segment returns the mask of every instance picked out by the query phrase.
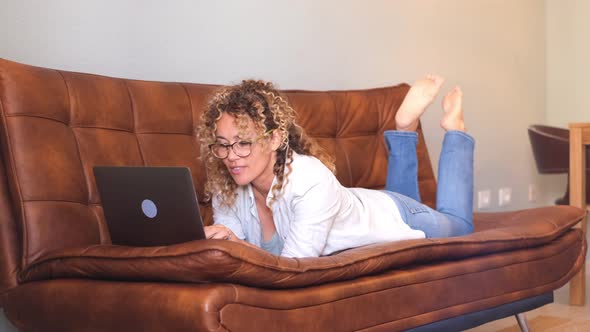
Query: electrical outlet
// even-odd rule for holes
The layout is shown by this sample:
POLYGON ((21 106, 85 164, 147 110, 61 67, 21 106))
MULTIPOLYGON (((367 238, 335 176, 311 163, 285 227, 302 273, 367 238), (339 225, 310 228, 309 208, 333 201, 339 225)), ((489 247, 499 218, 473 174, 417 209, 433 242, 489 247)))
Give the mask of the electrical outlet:
POLYGON ((537 196, 538 192, 537 187, 533 184, 529 184, 528 191, 528 201, 531 202, 536 202, 537 200, 537 196))
POLYGON ((478 209, 482 209, 489 208, 491 205, 491 190, 487 189, 485 190, 478 191, 478 200, 477 205, 478 209))
POLYGON ((500 188, 498 192, 498 205, 501 206, 505 206, 511 203, 511 188, 509 187, 502 187, 504 188, 500 188))

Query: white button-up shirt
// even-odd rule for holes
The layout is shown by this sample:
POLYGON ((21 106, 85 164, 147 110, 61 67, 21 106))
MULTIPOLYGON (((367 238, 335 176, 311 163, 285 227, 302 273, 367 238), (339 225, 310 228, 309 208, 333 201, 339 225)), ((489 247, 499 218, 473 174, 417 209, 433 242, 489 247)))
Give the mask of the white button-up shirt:
MULTIPOLYGON (((285 241, 281 256, 294 257, 315 257, 346 249, 375 243, 408 239, 426 238, 422 231, 411 229, 402 219, 397 206, 390 196, 380 191, 361 188, 346 188, 342 186, 331 171, 316 158, 293 153, 292 170, 278 198, 270 205, 273 195, 270 191, 265 202, 273 214, 273 218, 278 235, 285 241)), ((238 187, 235 204, 230 208, 220 206, 218 197, 213 198, 214 223, 224 225, 232 230, 236 236, 260 247, 262 239, 260 223, 251 185, 238 187)))

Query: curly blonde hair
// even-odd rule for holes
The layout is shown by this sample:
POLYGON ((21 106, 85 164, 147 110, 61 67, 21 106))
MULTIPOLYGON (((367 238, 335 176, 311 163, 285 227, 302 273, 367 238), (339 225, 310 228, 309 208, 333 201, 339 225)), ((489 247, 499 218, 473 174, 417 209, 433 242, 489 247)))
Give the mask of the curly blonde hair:
POLYGON ((205 189, 206 199, 210 200, 213 195, 219 195, 222 206, 231 206, 235 202, 237 185, 231 177, 227 169, 221 160, 215 157, 208 146, 216 142, 216 124, 224 112, 235 117, 238 128, 245 130, 250 120, 254 122, 254 128, 260 136, 264 136, 273 131, 278 131, 282 140, 281 144, 276 152, 276 160, 273 170, 278 182, 271 188, 275 200, 279 196, 282 188, 287 182, 291 167, 293 151, 303 155, 310 155, 316 157, 334 173, 335 167, 333 158, 304 132, 303 128, 295 122, 296 112, 283 96, 275 89, 272 83, 258 80, 244 80, 241 84, 220 88, 209 101, 206 109, 201 116, 197 130, 201 149, 201 157, 205 164, 208 174, 205 189))

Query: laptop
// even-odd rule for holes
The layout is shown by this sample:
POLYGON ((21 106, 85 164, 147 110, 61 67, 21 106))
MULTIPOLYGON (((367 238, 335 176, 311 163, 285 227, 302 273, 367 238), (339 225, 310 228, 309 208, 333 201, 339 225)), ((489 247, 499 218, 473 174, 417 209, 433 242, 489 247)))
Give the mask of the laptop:
POLYGON ((93 169, 112 243, 117 245, 136 246, 162 246, 203 239, 205 238, 203 224, 191 175, 189 169, 185 167, 144 167, 122 166, 95 166, 93 169))

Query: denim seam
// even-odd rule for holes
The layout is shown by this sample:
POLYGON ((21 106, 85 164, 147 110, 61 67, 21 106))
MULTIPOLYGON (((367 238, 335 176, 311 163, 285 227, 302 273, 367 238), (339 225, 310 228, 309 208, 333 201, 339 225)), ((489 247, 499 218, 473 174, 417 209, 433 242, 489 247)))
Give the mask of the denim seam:
POLYGON ((412 137, 417 138, 418 136, 417 132, 408 132, 392 130, 386 130, 388 131, 384 131, 384 135, 387 136, 397 136, 412 137))
POLYGON ((476 143, 475 142, 474 138, 470 135, 462 131, 454 130, 450 130, 446 132, 446 135, 456 135, 461 136, 467 139, 472 143, 476 143))
POLYGON ((416 214, 423 213, 429 213, 428 209, 422 206, 415 208, 410 207, 405 201, 404 199, 399 197, 400 194, 393 192, 389 192, 389 195, 392 199, 398 206, 399 209, 399 204, 403 205, 404 211, 405 214, 405 210, 406 211, 414 215, 416 214))

